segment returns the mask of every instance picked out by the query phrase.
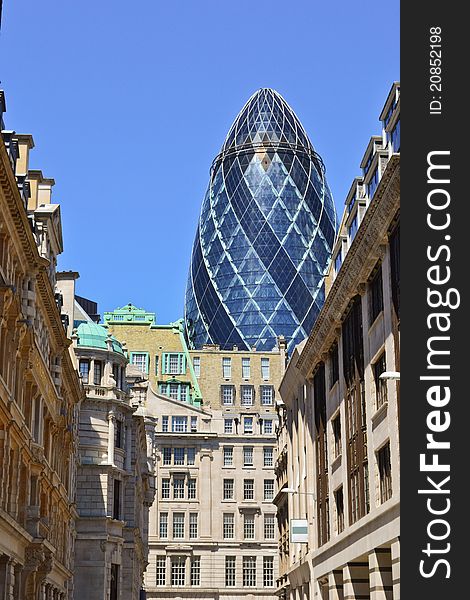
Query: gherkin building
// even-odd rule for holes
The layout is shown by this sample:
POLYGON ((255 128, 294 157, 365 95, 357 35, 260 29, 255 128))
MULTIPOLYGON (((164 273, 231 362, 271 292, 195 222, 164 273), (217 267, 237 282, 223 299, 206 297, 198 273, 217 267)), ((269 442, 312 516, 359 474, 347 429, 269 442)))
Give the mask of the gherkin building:
POLYGON ((273 89, 260 89, 248 100, 231 127, 220 152, 212 163, 208 188, 203 201, 193 248, 185 297, 185 320, 187 337, 191 348, 201 348, 203 344, 218 344, 222 348, 270 350, 276 346, 277 337, 283 335, 290 350, 309 334, 324 301, 324 275, 329 262, 336 232, 336 214, 334 204, 325 176, 325 169, 321 158, 316 152, 297 116, 282 97, 273 89))

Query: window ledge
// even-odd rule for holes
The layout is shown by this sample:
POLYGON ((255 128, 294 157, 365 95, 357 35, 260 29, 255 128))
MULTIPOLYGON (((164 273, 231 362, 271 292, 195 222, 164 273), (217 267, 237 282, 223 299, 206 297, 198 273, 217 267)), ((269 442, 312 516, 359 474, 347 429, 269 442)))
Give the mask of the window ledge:
POLYGON ((342 454, 340 454, 332 461, 331 465, 332 473, 334 472, 341 466, 342 462, 342 454))
POLYGON ((386 418, 388 411, 388 401, 386 401, 381 407, 377 409, 375 413, 372 417, 372 429, 374 429, 386 418))

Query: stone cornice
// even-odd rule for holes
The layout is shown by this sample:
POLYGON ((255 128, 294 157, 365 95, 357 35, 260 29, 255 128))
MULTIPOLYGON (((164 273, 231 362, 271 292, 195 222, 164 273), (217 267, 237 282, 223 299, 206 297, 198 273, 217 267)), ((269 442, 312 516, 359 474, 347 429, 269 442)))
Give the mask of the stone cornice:
POLYGON ((350 301, 358 292, 359 284, 367 281, 371 270, 377 261, 381 254, 380 246, 386 243, 388 230, 399 209, 400 201, 400 162, 399 155, 392 155, 383 174, 374 197, 367 210, 341 268, 327 296, 321 311, 295 365, 306 378, 311 369, 321 358, 322 353, 327 352, 335 337, 341 319, 350 301))
POLYGON ((24 207, 12 168, 3 140, 0 135, 0 187, 2 191, 0 195, 4 197, 7 205, 7 209, 17 235, 17 239, 12 239, 18 248, 18 240, 20 245, 23 255, 22 260, 32 267, 35 267, 39 258, 39 254, 34 237, 29 224, 26 211, 24 207))

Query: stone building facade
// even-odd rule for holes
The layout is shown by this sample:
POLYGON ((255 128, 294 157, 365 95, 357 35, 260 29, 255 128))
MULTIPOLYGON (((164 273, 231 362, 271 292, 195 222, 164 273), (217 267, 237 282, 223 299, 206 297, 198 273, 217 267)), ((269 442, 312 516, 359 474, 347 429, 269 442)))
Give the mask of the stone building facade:
POLYGON ((326 301, 308 339, 298 347, 291 359, 280 388, 283 404, 280 408, 279 451, 276 468, 278 480, 277 504, 281 539, 281 568, 277 592, 280 597, 301 600, 309 599, 352 600, 356 599, 395 600, 399 599, 399 505, 400 491, 399 468, 399 260, 400 143, 399 87, 397 83, 392 87, 381 115, 382 135, 371 138, 362 162, 363 176, 354 181, 346 200, 346 206, 327 280, 326 301), (293 541, 292 519, 304 520, 304 542, 293 541), (289 530, 290 543, 282 538, 289 530))
POLYGON ((132 362, 143 367, 149 380, 145 395, 145 411, 157 418, 156 442, 157 450, 157 494, 150 512, 149 564, 145 577, 146 598, 177 597, 186 598, 226 598, 239 595, 263 599, 273 598, 278 570, 277 550, 276 511, 272 502, 275 486, 274 463, 277 391, 285 365, 285 343, 282 339, 271 352, 224 350, 210 345, 198 350, 187 350, 182 321, 165 326, 156 325, 154 315, 131 306, 103 316, 110 332, 125 343, 132 362))
POLYGON ((86 394, 80 406, 79 423, 79 464, 77 474, 77 513, 74 574, 75 600, 139 600, 148 557, 148 514, 154 498, 154 442, 155 420, 145 415, 138 401, 134 401, 126 376, 127 359, 125 347, 102 326, 92 321, 83 309, 83 305, 96 309, 96 304, 75 295, 75 284, 78 274, 73 272, 59 273, 58 286, 64 295, 64 304, 73 309, 70 319, 73 345, 77 366, 86 394))
POLYGON ((0 92, 0 293, 0 597, 9 600, 61 600, 71 597, 76 510, 75 505, 75 481, 77 454, 77 412, 83 392, 69 352, 69 345, 61 313, 61 297, 55 294, 56 257, 62 252, 60 206, 51 203, 52 179, 45 178, 40 171, 31 171, 28 166, 30 150, 34 147, 33 137, 5 130, 2 117, 5 110, 4 94, 0 92))

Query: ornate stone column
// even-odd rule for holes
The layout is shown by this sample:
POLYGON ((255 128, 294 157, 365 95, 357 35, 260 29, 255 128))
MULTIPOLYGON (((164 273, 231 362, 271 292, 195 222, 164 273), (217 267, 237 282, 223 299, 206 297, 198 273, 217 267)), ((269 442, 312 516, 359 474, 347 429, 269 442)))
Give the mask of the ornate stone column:
POLYGON ((108 464, 114 465, 114 455, 115 433, 115 415, 112 409, 108 412, 108 464))

